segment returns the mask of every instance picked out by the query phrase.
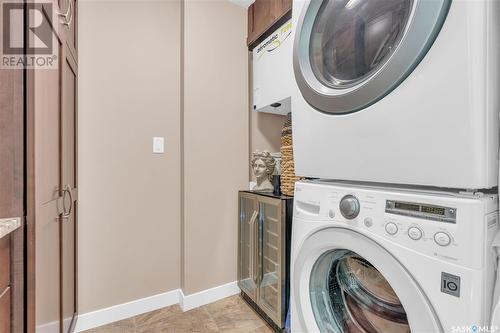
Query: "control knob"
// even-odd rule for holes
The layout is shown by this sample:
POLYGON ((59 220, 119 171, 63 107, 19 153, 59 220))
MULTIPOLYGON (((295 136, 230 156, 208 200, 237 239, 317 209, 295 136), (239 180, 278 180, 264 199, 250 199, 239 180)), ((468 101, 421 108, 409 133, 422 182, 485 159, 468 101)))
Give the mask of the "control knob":
POLYGON ((360 205, 358 200, 355 196, 351 195, 346 195, 341 199, 339 207, 341 213, 344 218, 349 219, 353 219, 357 217, 360 211, 360 205))

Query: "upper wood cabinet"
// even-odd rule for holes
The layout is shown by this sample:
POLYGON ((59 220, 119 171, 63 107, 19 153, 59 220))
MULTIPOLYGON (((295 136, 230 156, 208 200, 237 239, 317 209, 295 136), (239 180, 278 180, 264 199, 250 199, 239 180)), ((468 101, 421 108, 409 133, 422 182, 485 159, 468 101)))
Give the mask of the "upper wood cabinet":
POLYGON ((257 44, 260 39, 265 38, 267 31, 283 18, 291 13, 292 5, 292 0, 256 0, 248 9, 248 28, 247 45, 251 48, 257 44))

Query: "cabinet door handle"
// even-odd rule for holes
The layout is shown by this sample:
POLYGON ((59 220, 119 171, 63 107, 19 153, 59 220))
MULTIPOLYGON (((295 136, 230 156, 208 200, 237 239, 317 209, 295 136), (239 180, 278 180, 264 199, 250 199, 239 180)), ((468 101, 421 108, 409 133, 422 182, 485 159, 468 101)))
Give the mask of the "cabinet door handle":
POLYGON ((69 27, 70 26, 73 19, 74 13, 74 9, 73 0, 69 0, 68 5, 67 13, 57 12, 58 16, 65 18, 63 24, 69 27))
POLYGON ((264 276, 264 259, 263 261, 264 253, 264 219, 259 219, 259 253, 260 253, 259 257, 260 261, 259 265, 260 269, 260 282, 258 283, 262 283, 264 276))
POLYGON ((260 215, 258 211, 255 211, 255 217, 253 221, 253 225, 252 232, 254 236, 253 237, 254 240, 252 245, 253 249, 254 259, 252 263, 253 269, 252 267, 253 273, 252 278, 255 285, 257 285, 258 281, 258 266, 259 262, 258 247, 257 241, 258 243, 258 225, 259 224, 255 223, 257 219, 260 219, 260 215))
POLYGON ((251 243, 250 250, 251 248, 250 255, 250 274, 252 279, 255 283, 255 277, 254 279, 255 274, 254 267, 255 267, 254 260, 254 252, 255 252, 253 248, 254 246, 254 237, 255 233, 254 229, 255 221, 257 217, 258 213, 254 209, 254 211, 251 218, 249 222, 250 230, 250 245, 251 243))
POLYGON ((70 27, 73 19, 74 13, 74 9, 73 0, 69 0, 69 4, 68 8, 70 16, 69 21, 67 20, 67 16, 66 18, 66 22, 62 23, 67 26, 70 27))
POLYGON ((68 4, 68 8, 66 13, 63 13, 58 11, 57 14, 58 16, 63 17, 64 17, 66 23, 71 10, 71 0, 70 1, 68 4))
POLYGON ((73 199, 71 189, 71 184, 70 186, 69 184, 65 186, 63 190, 63 213, 62 218, 64 219, 68 219, 71 215, 73 207, 73 199), (66 209, 66 195, 69 195, 70 201, 70 206, 68 212, 66 209))

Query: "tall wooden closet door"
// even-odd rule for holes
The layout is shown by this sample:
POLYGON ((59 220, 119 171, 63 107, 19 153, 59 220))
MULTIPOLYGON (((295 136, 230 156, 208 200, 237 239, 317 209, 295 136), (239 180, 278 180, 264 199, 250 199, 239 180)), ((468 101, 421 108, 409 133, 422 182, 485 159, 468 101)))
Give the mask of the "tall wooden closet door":
POLYGON ((76 48, 77 36, 76 32, 77 16, 77 9, 76 0, 59 0, 61 9, 67 14, 63 21, 61 35, 64 41, 62 52, 62 100, 61 157, 63 196, 63 214, 61 222, 61 307, 62 333, 73 332, 77 311, 77 293, 76 288, 77 274, 77 258, 76 253, 77 231, 78 186, 77 181, 77 76, 77 59, 76 48))
POLYGON ((76 34, 74 25, 76 9, 75 0, 53 0, 54 14, 46 28, 56 42, 55 53, 58 64, 57 69, 32 69, 28 71, 27 89, 28 93, 28 147, 30 193, 35 193, 28 200, 28 219, 34 221, 28 229, 28 333, 68 333, 74 330, 77 309, 76 286, 76 250, 77 202, 78 198, 77 181, 76 125, 77 119, 77 63, 75 57, 76 34), (71 13, 64 17, 56 13, 62 13, 67 10, 71 13))
POLYGON ((62 284, 61 288, 62 294, 62 318, 63 332, 69 332, 72 328, 73 320, 76 313, 76 243, 77 204, 78 190, 77 184, 76 141, 77 128, 76 124, 77 116, 76 109, 77 111, 77 67, 72 55, 65 46, 63 53, 63 83, 62 87, 63 97, 62 120, 62 175, 64 211, 61 226, 61 274, 62 284))
POLYGON ((31 95, 32 115, 34 119, 34 185, 34 233, 30 239, 30 245, 35 249, 30 254, 34 264, 34 280, 27 288, 34 293, 35 307, 34 319, 36 332, 46 332, 55 333, 60 331, 60 230, 62 190, 61 179, 61 101, 62 61, 61 57, 63 45, 56 32, 52 30, 53 37, 57 42, 56 53, 59 63, 57 69, 38 69, 30 71, 32 86, 31 95))

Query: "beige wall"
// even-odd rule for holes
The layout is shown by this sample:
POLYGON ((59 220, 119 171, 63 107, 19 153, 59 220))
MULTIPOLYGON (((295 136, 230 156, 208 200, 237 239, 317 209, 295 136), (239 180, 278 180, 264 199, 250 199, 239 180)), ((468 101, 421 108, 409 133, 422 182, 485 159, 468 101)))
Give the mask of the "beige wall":
MULTIPOLYGON (((267 150, 271 152, 279 152, 281 145, 281 131, 286 120, 286 116, 257 112, 250 110, 250 154, 256 150, 267 150)), ((256 178, 250 170, 252 181, 256 178)))
POLYGON ((246 188, 248 183, 249 129, 248 118, 248 80, 246 39, 247 17, 246 9, 234 5, 226 1, 196 1, 190 0, 185 2, 184 29, 185 42, 184 63, 184 235, 183 241, 184 263, 184 277, 183 290, 186 295, 236 280, 237 269, 237 191, 246 188))
POLYGON ((182 25, 180 1, 168 0, 87 1, 80 1, 79 54, 79 280, 79 312, 84 313, 183 287, 184 293, 189 294, 236 280, 237 232, 237 191, 247 187, 249 146, 248 87, 246 36, 246 9, 224 1, 186 1, 182 25), (152 136, 164 136, 166 140, 166 154, 155 155, 151 153, 152 136), (181 26, 185 29, 183 42, 181 38, 181 26), (185 51, 181 57, 182 42, 185 51))
POLYGON ((180 286, 180 12, 180 1, 100 1, 80 1, 79 58, 79 262, 79 312, 83 313, 176 289, 180 286), (166 154, 152 155, 152 136, 164 136, 166 140, 166 154))

